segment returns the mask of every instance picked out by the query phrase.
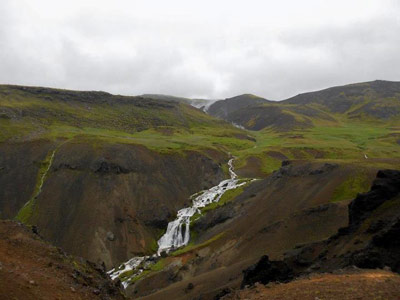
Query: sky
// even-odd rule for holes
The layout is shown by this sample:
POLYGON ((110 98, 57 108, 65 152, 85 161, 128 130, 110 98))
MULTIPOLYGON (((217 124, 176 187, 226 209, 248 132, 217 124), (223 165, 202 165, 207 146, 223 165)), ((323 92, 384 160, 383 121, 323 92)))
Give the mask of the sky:
POLYGON ((244 1, 228 0, 206 0, 200 1, 178 0, 86 0, 0 0, 0 84, 12 84, 42 86, 82 90, 101 90, 117 94, 136 95, 147 93, 155 93, 198 98, 221 99, 245 93, 251 93, 273 100, 281 100, 300 93, 350 83, 368 81, 378 79, 400 81, 400 0, 338 0, 332 1, 308 0, 248 0, 244 1))

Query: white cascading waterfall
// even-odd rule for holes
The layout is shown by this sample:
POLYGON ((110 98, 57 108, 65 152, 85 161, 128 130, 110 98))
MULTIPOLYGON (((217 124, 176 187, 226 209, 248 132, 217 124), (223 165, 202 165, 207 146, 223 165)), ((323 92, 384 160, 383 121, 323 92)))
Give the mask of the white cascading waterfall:
POLYGON ((169 253, 170 251, 184 246, 188 244, 190 240, 190 220, 196 213, 200 213, 200 209, 214 202, 218 202, 226 191, 235 189, 247 183, 246 181, 240 182, 237 175, 233 169, 233 158, 228 161, 230 178, 222 181, 217 185, 200 193, 194 194, 192 202, 192 206, 179 210, 175 220, 168 223, 167 229, 165 233, 158 241, 158 252, 152 256, 135 257, 124 263, 118 269, 113 269, 108 272, 112 279, 119 277, 122 274, 129 271, 134 271, 126 280, 122 280, 122 283, 125 289, 129 284, 129 280, 134 277, 140 275, 145 267, 154 263, 157 257, 163 252, 169 253))
POLYGON ((159 255, 164 251, 168 253, 171 250, 187 245, 190 239, 190 223, 191 217, 201 210, 200 209, 214 202, 218 202, 224 193, 229 190, 234 189, 246 183, 246 182, 239 183, 237 175, 233 170, 233 159, 230 159, 228 163, 230 176, 232 178, 224 180, 217 185, 205 191, 198 196, 194 198, 191 207, 184 208, 178 211, 176 219, 168 224, 166 233, 159 239, 158 244, 159 247, 157 253, 159 255))

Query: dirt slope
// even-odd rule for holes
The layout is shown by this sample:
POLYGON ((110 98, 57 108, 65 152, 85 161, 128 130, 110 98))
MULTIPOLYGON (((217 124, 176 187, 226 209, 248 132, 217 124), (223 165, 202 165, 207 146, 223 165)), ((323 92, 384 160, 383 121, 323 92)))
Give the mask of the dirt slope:
POLYGON ((13 299, 27 300, 82 299, 125 299, 118 286, 110 281, 107 275, 97 266, 84 260, 67 255, 61 250, 45 242, 25 226, 11 221, 0 221, 0 299, 8 300, 13 299))
POLYGON ((285 300, 334 300, 338 299, 349 300, 357 299, 362 300, 377 299, 398 300, 400 293, 400 275, 388 271, 378 270, 341 270, 333 274, 315 274, 308 277, 299 279, 286 284, 275 283, 271 283, 267 285, 257 284, 254 287, 234 292, 222 298, 223 300, 236 299, 254 299, 285 300))

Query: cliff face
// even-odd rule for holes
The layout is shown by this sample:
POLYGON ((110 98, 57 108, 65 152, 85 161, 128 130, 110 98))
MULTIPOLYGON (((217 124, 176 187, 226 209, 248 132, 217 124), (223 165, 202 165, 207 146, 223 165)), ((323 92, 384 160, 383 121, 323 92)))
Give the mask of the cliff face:
POLYGON ((33 141, 22 143, 0 143, 0 219, 9 219, 14 218, 20 209, 30 198, 33 194, 41 163, 45 158, 50 149, 54 146, 52 142, 42 140, 40 141, 33 141))
POLYGON ((149 253, 155 250, 156 240, 179 209, 188 203, 191 194, 217 183, 225 177, 220 166, 228 157, 216 151, 201 152, 191 151, 164 153, 159 153, 138 145, 116 144, 74 140, 74 142, 29 144, 8 144, 1 147, 4 168, 0 178, 2 186, 7 186, 0 198, 2 218, 12 218, 16 216, 21 217, 29 224, 37 226, 40 234, 57 246, 72 254, 78 255, 97 262, 104 262, 108 268, 137 254, 149 253), (44 175, 43 186, 35 199, 42 170, 47 168, 48 172, 44 175), (55 150, 51 163, 48 157, 55 150), (29 205, 20 210, 30 200, 29 205), (20 186, 24 187, 20 193, 20 186))
POLYGON ((394 170, 384 170, 378 172, 369 192, 357 196, 349 205, 349 226, 339 229, 338 233, 321 242, 311 243, 287 252, 283 261, 270 261, 267 256, 262 257, 259 262, 245 270, 242 286, 251 285, 257 282, 266 283, 273 281, 285 282, 303 274, 308 274, 314 272, 329 272, 351 266, 370 269, 387 267, 394 272, 400 273, 400 245, 398 237, 400 236, 400 171, 394 170))

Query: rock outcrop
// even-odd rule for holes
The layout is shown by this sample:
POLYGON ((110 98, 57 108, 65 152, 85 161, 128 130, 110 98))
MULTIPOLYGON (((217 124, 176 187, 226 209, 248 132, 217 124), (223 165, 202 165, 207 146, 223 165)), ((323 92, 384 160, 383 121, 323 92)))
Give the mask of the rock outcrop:
POLYGON ((329 272, 354 265, 359 268, 389 268, 394 272, 400 273, 400 189, 400 171, 394 170, 384 170, 379 172, 369 192, 357 196, 349 205, 349 225, 340 229, 337 234, 324 241, 301 246, 286 253, 284 260, 270 262, 266 256, 262 257, 259 262, 244 271, 242 286, 251 285, 257 282, 265 283, 278 281, 285 282, 294 277, 315 272, 329 272), (276 268, 281 267, 281 272, 276 268))

